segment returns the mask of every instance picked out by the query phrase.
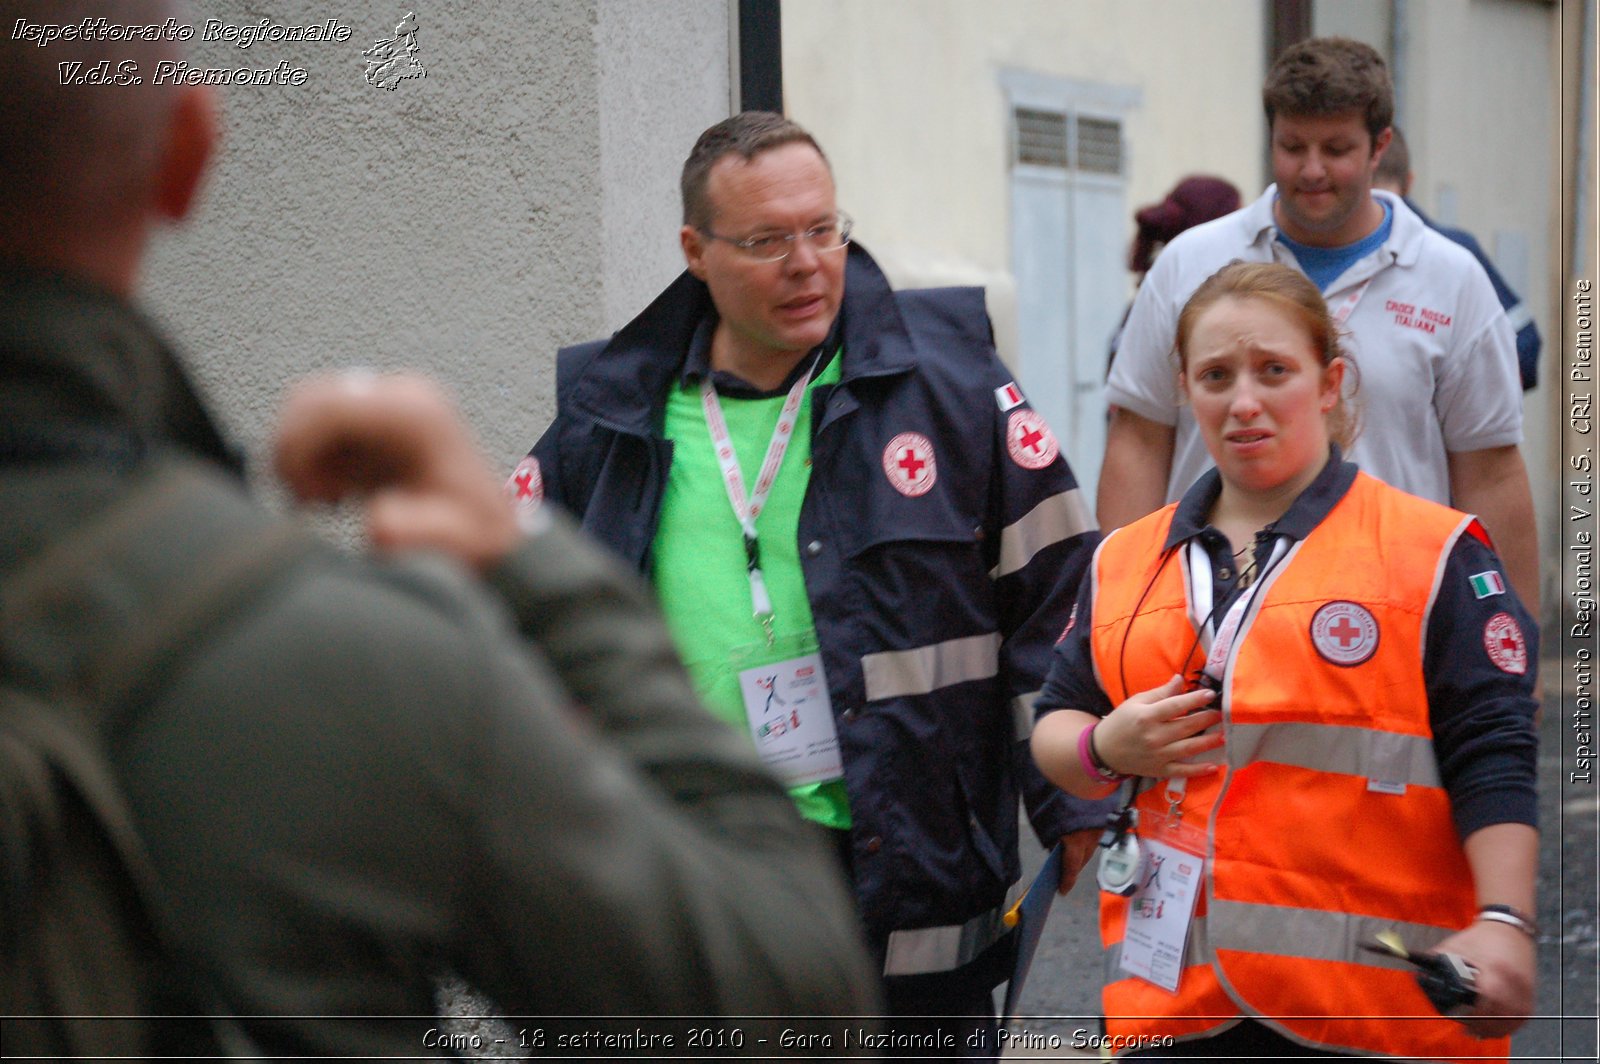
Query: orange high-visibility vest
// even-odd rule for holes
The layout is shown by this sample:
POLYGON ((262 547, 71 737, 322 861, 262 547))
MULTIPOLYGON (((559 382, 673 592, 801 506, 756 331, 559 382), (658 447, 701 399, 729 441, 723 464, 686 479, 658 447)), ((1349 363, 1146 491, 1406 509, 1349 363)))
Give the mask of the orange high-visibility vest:
MULTIPOLYGON (((1108 1035, 1199 1037, 1247 1015, 1307 1045, 1336 1050, 1443 1059, 1506 1057, 1510 1039, 1480 1040, 1434 1010, 1406 965, 1356 949, 1378 931, 1393 929, 1412 950, 1426 950, 1475 919, 1474 884, 1437 770, 1422 665, 1428 615, 1447 555, 1472 518, 1360 475, 1323 521, 1270 571, 1241 624, 1222 678, 1225 771, 1189 782, 1181 804, 1183 820, 1207 834, 1206 872, 1176 994, 1119 970, 1128 899, 1101 893, 1101 932, 1108 955, 1104 998, 1108 1035)), ((1187 550, 1162 551, 1176 506, 1170 506, 1107 537, 1095 558, 1091 644, 1098 680, 1114 706, 1179 674, 1191 677, 1205 659, 1201 650, 1186 660, 1200 622, 1186 600, 1187 550)), ((1142 819, 1168 810, 1164 781, 1147 781, 1137 801, 1142 819)))

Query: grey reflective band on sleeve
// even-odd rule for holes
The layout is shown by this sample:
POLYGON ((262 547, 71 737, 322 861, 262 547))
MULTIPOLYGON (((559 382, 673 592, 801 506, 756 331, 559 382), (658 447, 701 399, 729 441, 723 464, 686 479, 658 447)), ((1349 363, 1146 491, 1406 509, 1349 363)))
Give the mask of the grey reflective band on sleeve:
POLYGON ((1013 885, 1006 905, 980 914, 961 924, 892 931, 888 937, 883 976, 904 976, 949 971, 960 967, 976 959, 1007 932, 1002 916, 1014 899, 1011 895, 1020 895, 1020 884, 1013 885))
POLYGON ((1035 704, 1040 694, 1038 690, 1014 697, 1011 701, 1015 736, 1018 741, 1029 740, 1035 721, 1035 704))
POLYGON ((1024 569, 1037 553, 1057 543, 1095 529, 1097 525, 1080 490, 1075 488, 1044 499, 1025 515, 1002 530, 998 565, 990 572, 991 578, 999 578, 1024 569))
POLYGON ((1507 308, 1505 312, 1511 324, 1513 332, 1519 332, 1534 320, 1531 312, 1524 302, 1519 302, 1507 308))
POLYGON ((1232 724, 1229 729, 1228 761, 1237 768, 1256 762, 1268 762, 1367 778, 1378 783, 1439 788, 1441 784, 1434 748, 1430 738, 1364 728, 1310 723, 1285 723, 1264 725, 1232 724))
POLYGON ((868 702, 897 697, 923 695, 958 683, 992 678, 998 675, 1001 638, 998 633, 985 633, 899 651, 886 651, 866 655, 861 658, 865 697, 868 702))

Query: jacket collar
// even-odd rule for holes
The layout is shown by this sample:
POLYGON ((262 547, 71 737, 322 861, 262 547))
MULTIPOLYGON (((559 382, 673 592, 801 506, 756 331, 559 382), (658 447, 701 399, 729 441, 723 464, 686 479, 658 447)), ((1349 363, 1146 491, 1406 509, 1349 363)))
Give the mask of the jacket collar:
MULTIPOLYGON (((1270 526, 1270 531, 1298 540, 1306 538, 1348 492, 1358 472, 1357 465, 1343 460, 1340 445, 1332 443, 1328 460, 1313 482, 1292 502, 1288 510, 1270 526)), ((1170 549, 1199 534, 1208 526, 1207 517, 1221 490, 1221 478, 1217 468, 1211 467, 1191 486, 1178 503, 1170 524, 1164 550, 1170 549)))
POLYGON ((133 459, 155 448, 176 446, 240 473, 244 465, 240 453, 224 439, 174 352, 142 314, 116 295, 78 279, 16 262, 0 262, 0 448, 16 459, 113 454, 133 459))
MULTIPOLYGON (((570 402, 576 412, 610 428, 641 435, 656 431, 665 396, 680 373, 699 326, 716 312, 706 285, 685 271, 642 312, 620 330, 584 368, 572 389, 570 402)), ((861 244, 848 245, 844 296, 840 312, 844 355, 841 367, 841 387, 864 378, 911 372, 917 363, 914 347, 890 285, 878 266, 861 244)))

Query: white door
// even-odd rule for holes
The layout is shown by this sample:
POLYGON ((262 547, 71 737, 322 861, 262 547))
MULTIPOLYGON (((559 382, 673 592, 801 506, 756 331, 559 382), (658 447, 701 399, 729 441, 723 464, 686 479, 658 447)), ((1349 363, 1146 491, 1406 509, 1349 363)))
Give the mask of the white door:
POLYGON ((1013 107, 1012 216, 1011 246, 1018 307, 1020 381, 1031 402, 1053 427, 1084 491, 1093 497, 1105 447, 1104 379, 1109 339, 1124 310, 1126 287, 1124 252, 1128 229, 1120 120, 1059 108, 1013 107))
POLYGON ((1065 369, 1074 343, 1064 302, 1071 289, 1072 259, 1069 241, 1069 195, 1065 170, 1036 166, 1018 166, 1012 173, 1012 250, 1018 312, 1018 367, 1020 382, 1030 402, 1055 431, 1081 481, 1079 453, 1071 447, 1075 382, 1065 369))

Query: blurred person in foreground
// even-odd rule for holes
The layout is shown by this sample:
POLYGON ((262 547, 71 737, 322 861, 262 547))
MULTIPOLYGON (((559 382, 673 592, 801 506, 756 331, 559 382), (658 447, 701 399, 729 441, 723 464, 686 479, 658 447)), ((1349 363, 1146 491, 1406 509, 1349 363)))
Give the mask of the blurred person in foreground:
POLYGON ((1155 1057, 1278 1058, 1372 1054, 1433 1059, 1502 1058, 1533 1002, 1536 812, 1533 678, 1538 634, 1475 518, 1389 487, 1342 458, 1354 424, 1340 388, 1351 372, 1327 308, 1312 282, 1287 265, 1234 263, 1202 283, 1181 311, 1176 328, 1179 385, 1215 464, 1178 501, 1107 536, 1095 559, 1041 698, 1032 751, 1047 777, 1082 797, 1102 796, 1132 777, 1134 822, 1119 843, 1137 846, 1134 872, 1103 867, 1101 935, 1110 957, 1103 1001, 1109 1033, 1155 1057), (1357 949, 1383 931, 1395 931, 1411 950, 1456 953, 1476 970, 1478 1002, 1461 1018, 1440 1017, 1402 962, 1357 949))
MULTIPOLYGON (((832 857, 749 749, 701 709, 643 589, 552 517, 527 537, 462 423, 434 387, 416 378, 357 378, 309 384, 289 403, 276 455, 283 481, 302 500, 363 499, 374 544, 405 559, 358 558, 314 541, 158 680, 122 704, 106 750, 154 869, 166 937, 198 999, 237 1016, 254 1047, 271 1056, 409 1057, 425 1051, 437 976, 454 971, 513 1015, 816 1015, 875 1011, 874 986, 832 857)), ((239 465, 173 352, 133 305, 148 242, 159 228, 189 215, 217 140, 211 92, 195 86, 62 86, 59 61, 154 64, 178 52, 164 42, 58 40, 46 47, 0 38, 0 579, 161 485, 204 501, 203 516, 175 540, 118 543, 117 563, 88 589, 95 609, 52 630, 6 616, 1 647, 6 682, 27 685, 71 667, 98 633, 131 639, 166 592, 159 581, 205 581, 186 551, 279 522, 247 499, 239 465)), ((0 25, 108 16, 113 24, 152 25, 181 12, 164 3, 6 3, 0 25)))

